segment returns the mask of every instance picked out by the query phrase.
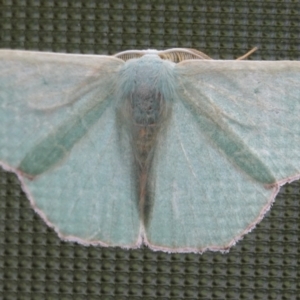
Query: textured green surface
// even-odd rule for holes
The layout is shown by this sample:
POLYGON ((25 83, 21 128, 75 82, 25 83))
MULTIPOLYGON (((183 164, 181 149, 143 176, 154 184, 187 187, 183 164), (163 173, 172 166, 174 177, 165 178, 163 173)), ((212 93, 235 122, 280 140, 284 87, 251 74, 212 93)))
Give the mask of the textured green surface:
MULTIPOLYGON (((260 224, 226 255, 208 252, 203 255, 189 254, 167 254, 146 249, 128 251, 119 249, 86 247, 61 242, 53 231, 47 227, 32 210, 14 175, 0 171, 0 299, 201 299, 300 299, 300 182, 282 188, 271 210, 260 224)), ((299 1, 168 1, 109 1, 75 1, 1 0, 0 5, 0 47, 5 48, 64 52, 109 54, 128 49, 184 47, 194 47, 215 58, 232 58, 241 55, 254 46, 259 46, 259 51, 252 55, 251 59, 283 59, 300 60, 299 31, 299 1)))

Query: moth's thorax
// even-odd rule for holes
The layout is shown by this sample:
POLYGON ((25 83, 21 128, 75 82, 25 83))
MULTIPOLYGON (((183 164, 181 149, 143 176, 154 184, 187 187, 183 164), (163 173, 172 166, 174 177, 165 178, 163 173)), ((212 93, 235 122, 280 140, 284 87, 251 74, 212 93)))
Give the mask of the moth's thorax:
POLYGON ((142 78, 142 75, 141 78, 137 78, 136 82, 136 86, 131 95, 130 99, 130 104, 132 111, 132 117, 135 124, 141 126, 156 125, 159 121, 164 105, 164 96, 158 91, 153 86, 151 80, 148 81, 147 78, 142 78))

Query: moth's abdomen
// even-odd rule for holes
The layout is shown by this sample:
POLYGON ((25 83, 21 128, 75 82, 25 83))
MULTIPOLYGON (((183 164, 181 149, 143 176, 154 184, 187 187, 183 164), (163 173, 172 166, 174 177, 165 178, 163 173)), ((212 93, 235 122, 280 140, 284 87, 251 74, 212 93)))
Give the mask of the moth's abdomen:
POLYGON ((136 136, 134 140, 135 152, 135 158, 137 163, 139 164, 140 168, 147 168, 151 160, 153 151, 155 146, 156 137, 159 126, 155 125, 151 125, 153 126, 144 126, 136 127, 137 132, 136 136))

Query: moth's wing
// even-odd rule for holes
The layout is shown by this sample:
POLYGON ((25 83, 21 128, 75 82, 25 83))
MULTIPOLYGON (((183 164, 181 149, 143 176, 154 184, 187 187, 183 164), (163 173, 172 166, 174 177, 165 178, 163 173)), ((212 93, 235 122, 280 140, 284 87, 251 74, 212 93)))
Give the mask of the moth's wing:
POLYGON ((92 90, 100 84, 99 79, 100 75, 105 82, 105 74, 110 74, 114 72, 116 67, 120 65, 121 61, 109 56, 83 55, 26 51, 0 50, 0 54, 1 72, 0 76, 1 80, 1 97, 10 97, 12 105, 16 101, 26 101, 26 105, 31 108, 43 110, 49 110, 75 102, 83 95, 92 90))
POLYGON ((259 222, 272 203, 281 184, 300 178, 300 95, 299 91, 300 81, 300 62, 195 61, 186 61, 175 66, 179 99, 175 98, 171 118, 159 137, 150 174, 149 185, 149 201, 152 206, 146 228, 147 242, 151 248, 174 252, 216 250, 226 250, 259 222))
POLYGON ((35 209, 49 225, 54 227, 62 238, 88 244, 116 245, 124 247, 133 247, 139 245, 139 221, 135 188, 135 183, 132 177, 132 158, 129 140, 117 123, 115 108, 117 100, 112 94, 115 77, 123 61, 106 56, 62 55, 16 51, 0 51, 0 160, 3 167, 16 173, 21 181, 23 188, 35 209))

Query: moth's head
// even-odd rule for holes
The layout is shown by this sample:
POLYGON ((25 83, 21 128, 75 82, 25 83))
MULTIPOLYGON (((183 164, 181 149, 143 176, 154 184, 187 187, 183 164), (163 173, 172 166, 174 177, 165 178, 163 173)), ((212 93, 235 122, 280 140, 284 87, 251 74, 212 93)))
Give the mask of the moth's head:
POLYGON ((116 57, 125 61, 132 59, 136 59, 141 57, 145 55, 150 55, 152 54, 157 56, 164 60, 168 60, 174 62, 174 63, 178 63, 185 60, 198 59, 205 60, 212 59, 200 51, 194 49, 184 48, 173 48, 167 50, 161 51, 153 49, 143 50, 131 50, 120 52, 114 55, 116 57))

